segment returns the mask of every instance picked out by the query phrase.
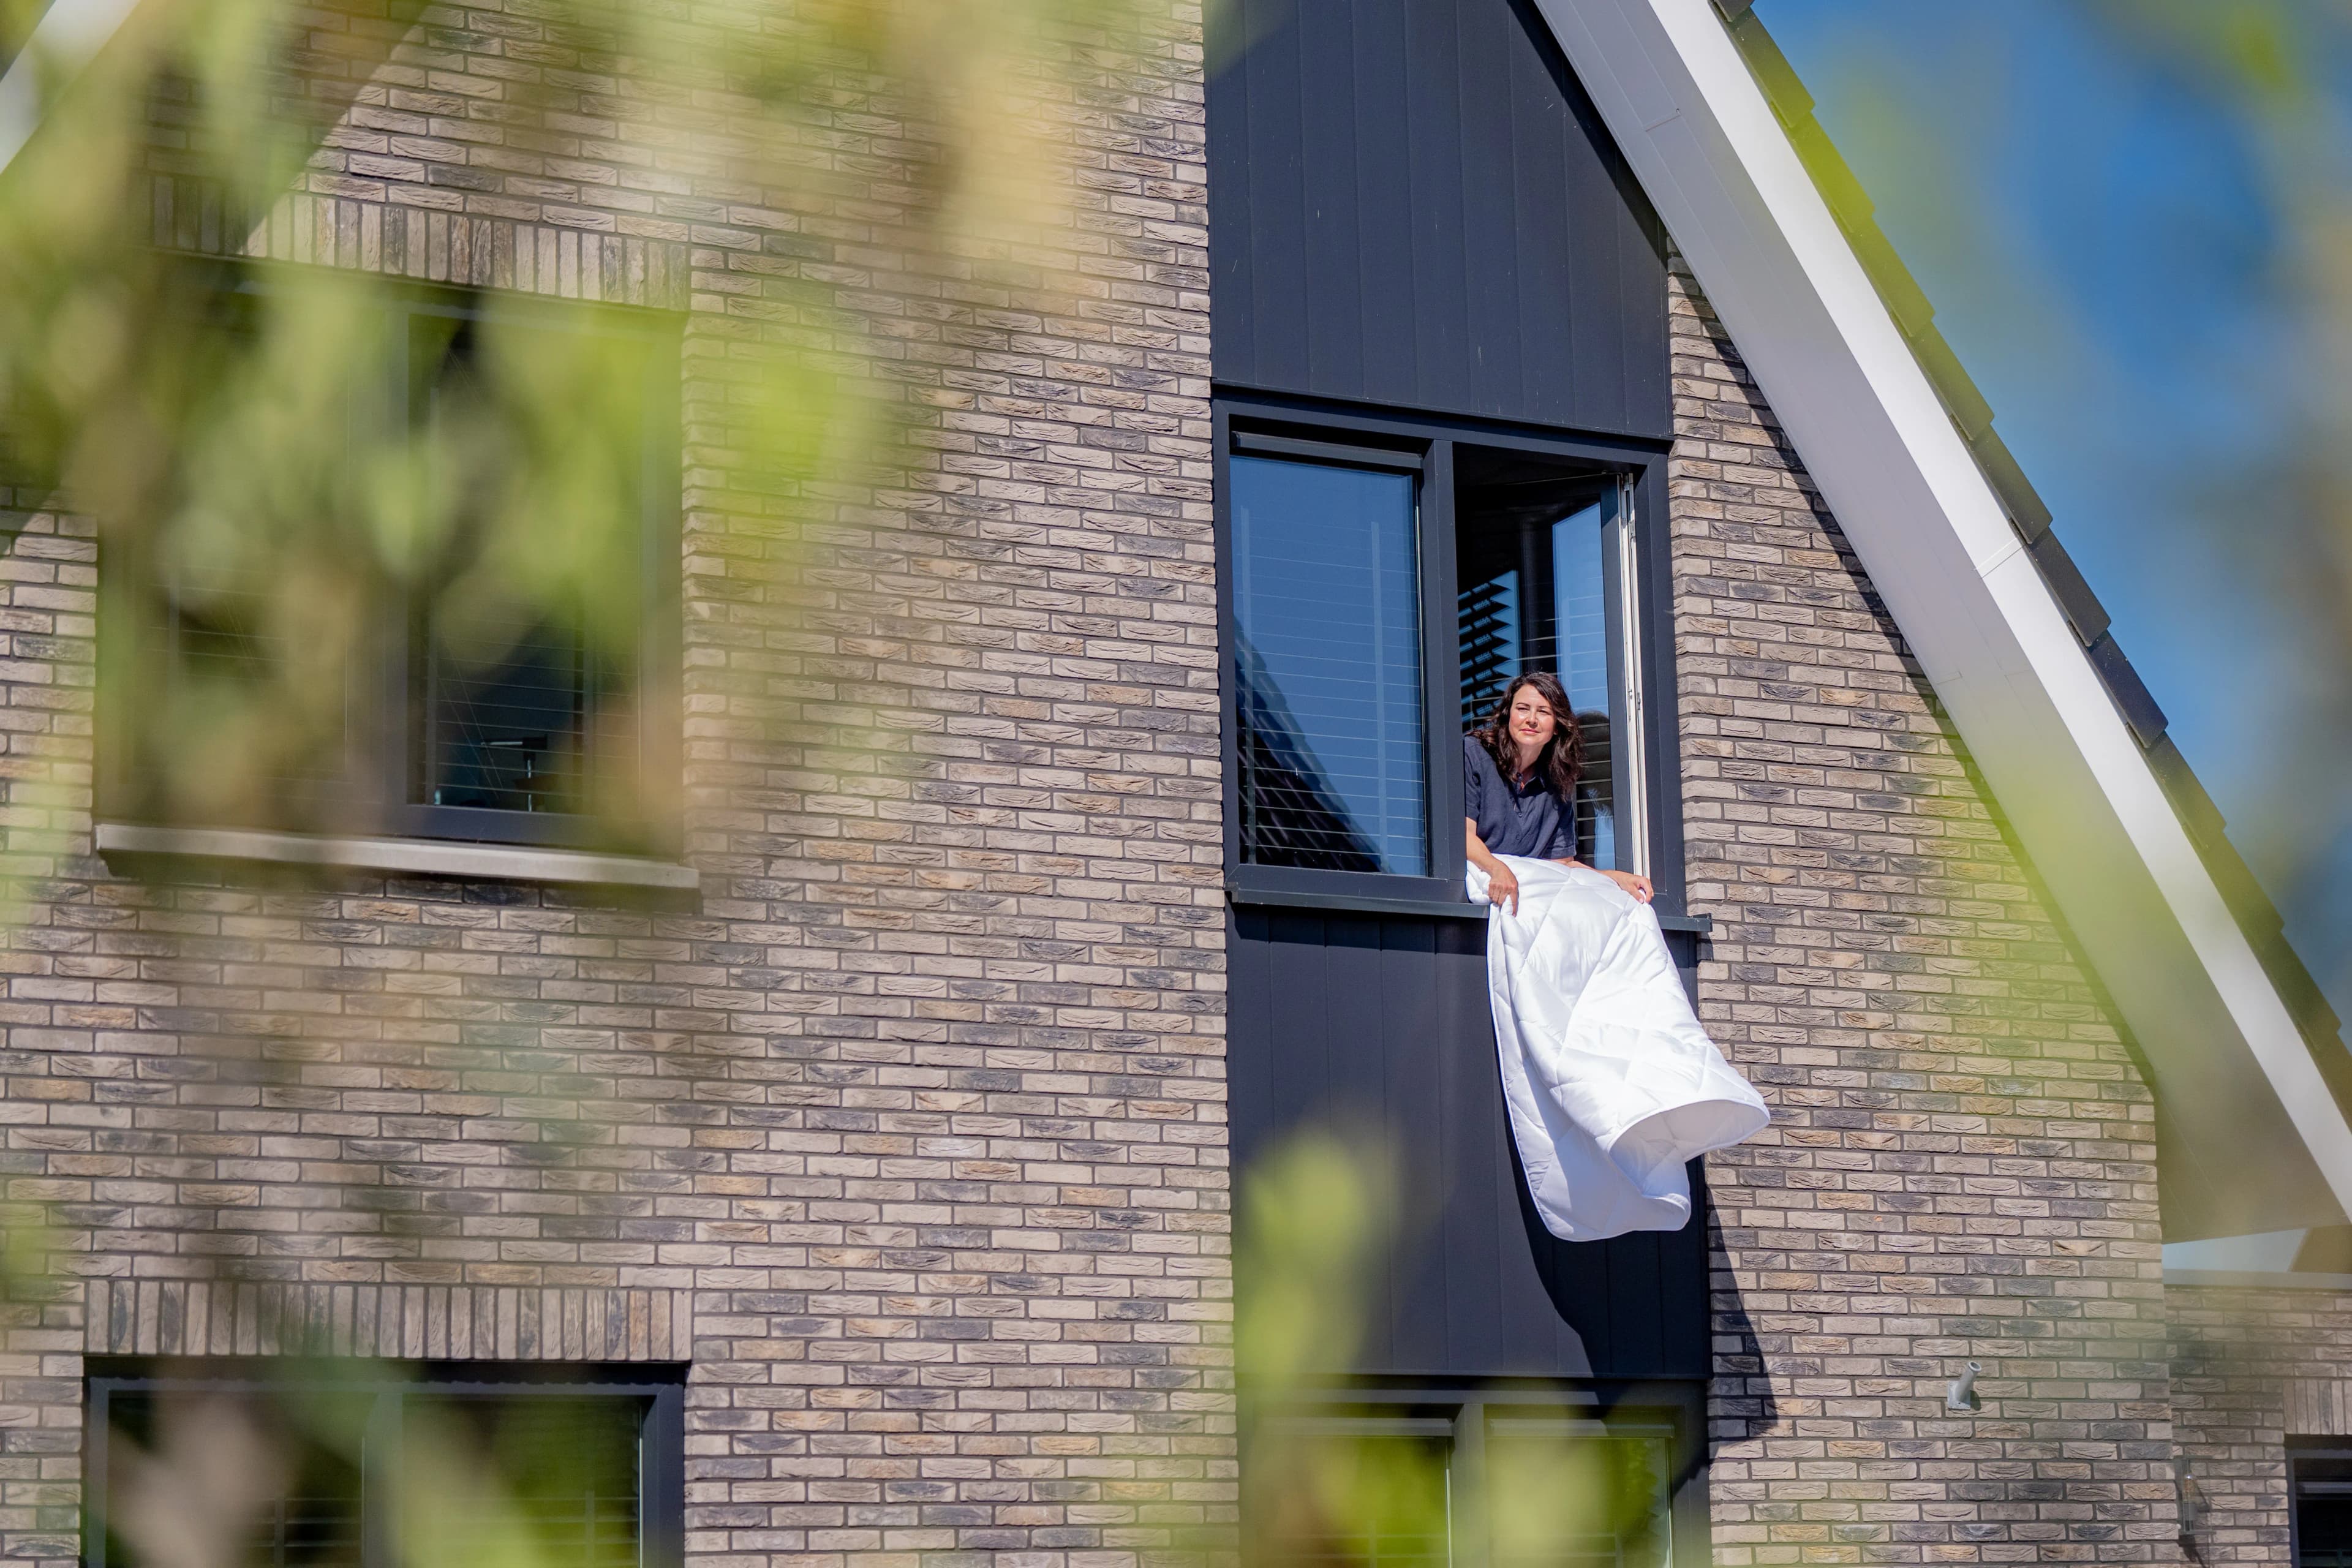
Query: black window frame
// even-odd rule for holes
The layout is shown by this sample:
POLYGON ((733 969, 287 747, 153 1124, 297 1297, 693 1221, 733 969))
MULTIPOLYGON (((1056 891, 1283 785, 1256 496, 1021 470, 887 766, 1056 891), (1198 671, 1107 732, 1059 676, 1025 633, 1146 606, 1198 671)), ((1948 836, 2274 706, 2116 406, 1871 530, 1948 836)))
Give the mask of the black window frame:
POLYGON ((1689 929, 1685 890, 1671 560, 1668 549, 1665 442, 1402 413, 1221 388, 1213 399, 1213 518, 1218 589, 1220 723, 1226 889, 1234 903, 1446 915, 1483 914, 1464 890, 1463 785, 1454 757, 1460 735, 1454 447, 1486 447, 1618 471, 1628 478, 1635 581, 1627 598, 1633 611, 1643 844, 1658 913, 1670 929, 1689 929), (1409 468, 1419 473, 1415 532, 1421 591, 1429 876, 1255 865, 1241 858, 1241 773, 1237 742, 1231 459, 1235 456, 1297 457, 1345 466, 1409 468))
MULTIPOLYGON (((385 311, 382 374, 355 419, 380 419, 387 435, 412 436, 427 414, 413 363, 414 321, 424 316, 468 322, 507 321, 544 329, 624 335, 640 342, 646 353, 637 638, 627 680, 635 706, 634 773, 653 779, 677 779, 683 765, 682 437, 682 313, 415 280, 371 279, 366 284, 385 311)), ((544 848, 602 849, 675 857, 683 847, 682 820, 615 821, 596 815, 439 805, 422 800, 429 677, 417 643, 424 610, 415 601, 383 606, 370 626, 375 655, 356 675, 365 692, 358 705, 374 794, 362 807, 340 807, 350 829, 370 837, 544 848)), ((127 706, 146 699, 169 655, 142 624, 145 603, 163 589, 134 531, 101 564, 100 819, 180 828, 284 829, 266 810, 226 819, 164 816, 145 810, 134 772, 141 764, 127 706)), ((176 281, 194 300, 257 298, 285 292, 299 268, 295 264, 185 260, 176 281)))
MULTIPOLYGON (((2284 1448, 2287 1464, 2287 1509, 2289 1530, 2289 1563, 2298 1568, 2305 1562, 2304 1525, 2302 1505, 2312 1479, 2305 1474, 2306 1465, 2320 1461, 2340 1470, 2352 1469, 2352 1438, 2338 1436, 2290 1436, 2284 1448)), ((2317 1483, 2333 1487, 2352 1486, 2352 1481, 2339 1475, 2317 1483)))
MULTIPOLYGON (((1420 1377, 1332 1378, 1277 1391, 1243 1386, 1240 1410, 1244 1448, 1241 1469, 1242 1568, 1294 1568, 1257 1523, 1262 1495, 1255 1493, 1249 1449, 1268 1423, 1300 1420, 1388 1426, 1401 1435, 1437 1436, 1478 1465, 1492 1421, 1569 1414, 1610 1430, 1594 1435, 1663 1437, 1669 1463, 1667 1513, 1671 1533, 1670 1568, 1706 1568, 1713 1563, 1706 1417, 1706 1384, 1694 1380, 1432 1379, 1420 1377)), ((1494 1568, 1483 1519, 1473 1514, 1465 1531, 1449 1536, 1451 1568, 1494 1568)))
MULTIPOLYGON (((140 1358, 91 1357, 85 1366, 81 1568, 107 1568, 110 1405, 116 1395, 195 1393, 269 1393, 293 1388, 317 1388, 375 1395, 377 1416, 397 1421, 397 1401, 409 1397, 532 1396, 550 1398, 633 1398, 645 1401, 640 1436, 638 1568, 683 1568, 685 1488, 684 1413, 686 1368, 668 1364, 581 1363, 406 1363, 351 1359, 287 1362, 258 1357, 163 1362, 140 1358)), ((362 1515, 362 1568, 397 1568, 401 1560, 391 1521, 380 1519, 363 1499, 362 1515)), ((362 1487, 378 1464, 398 1462, 389 1452, 363 1460, 362 1487)))

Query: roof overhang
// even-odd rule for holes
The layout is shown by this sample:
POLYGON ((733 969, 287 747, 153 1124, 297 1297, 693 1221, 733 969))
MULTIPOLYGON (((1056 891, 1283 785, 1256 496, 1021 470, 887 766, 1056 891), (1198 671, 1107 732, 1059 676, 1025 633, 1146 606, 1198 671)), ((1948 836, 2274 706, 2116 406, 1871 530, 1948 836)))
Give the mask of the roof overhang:
POLYGON ((39 126, 52 100, 113 39, 138 7, 142 0, 52 0, 26 43, 0 75, 0 172, 5 171, 39 126))
POLYGON ((1831 508, 2062 915, 2128 1026, 2166 1120, 2167 1226, 2203 1235, 2335 1224, 2352 1212, 2352 1129, 2299 1026, 2045 581, 1734 41, 1706 0, 1536 0, 1566 54, 1831 508))

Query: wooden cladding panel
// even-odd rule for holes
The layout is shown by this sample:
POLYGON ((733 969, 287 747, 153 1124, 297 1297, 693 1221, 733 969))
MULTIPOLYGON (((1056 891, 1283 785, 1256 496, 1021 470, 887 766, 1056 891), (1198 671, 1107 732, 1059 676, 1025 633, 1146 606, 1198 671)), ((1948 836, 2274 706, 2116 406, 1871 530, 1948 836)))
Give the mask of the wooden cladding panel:
POLYGON ((1244 909, 1233 916, 1228 1027, 1234 1158, 1245 1186, 1255 1161, 1310 1128, 1381 1136, 1400 1163, 1405 1214, 1374 1259, 1360 1357, 1323 1372, 1424 1376, 1703 1377, 1708 1374, 1704 1228, 1582 1244, 1562 1243, 1545 1231, 1528 1197, 1504 1106, 1487 996, 1483 924, 1458 920, 1244 909))
POLYGON ((1664 231, 1530 0, 1236 0, 1213 9, 1209 114, 1213 360, 1216 380, 1227 385, 1655 438, 1672 434, 1664 231))

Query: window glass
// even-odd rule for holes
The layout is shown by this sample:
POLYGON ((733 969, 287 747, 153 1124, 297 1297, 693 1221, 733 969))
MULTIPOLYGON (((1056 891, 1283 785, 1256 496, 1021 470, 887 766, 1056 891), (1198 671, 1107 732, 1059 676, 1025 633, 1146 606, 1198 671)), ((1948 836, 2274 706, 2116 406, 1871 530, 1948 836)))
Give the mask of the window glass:
POLYGON ((1497 1417, 1488 1432, 1486 1491, 1491 1502, 1494 1568, 1664 1568, 1670 1559, 1668 1454, 1664 1437, 1611 1435, 1597 1422, 1497 1417))
POLYGON ((1584 743, 1584 763, 1576 802, 1578 859, 1604 868, 1637 868, 1622 833, 1619 805, 1621 735, 1626 731, 1630 686, 1624 656, 1618 479, 1615 474, 1575 469, 1551 461, 1465 447, 1457 448, 1457 622, 1462 687, 1461 721, 1465 731, 1485 723, 1513 678, 1529 669, 1556 673, 1569 695, 1584 743))
POLYGON ((1262 865, 1426 875, 1429 860, 1414 479, 1406 474, 1238 456, 1230 462, 1242 859, 1262 865))
POLYGON ((1618 661, 1610 634, 1611 560, 1610 507, 1598 500, 1552 524, 1553 602, 1557 608, 1556 668, 1576 713, 1585 747, 1585 763, 1576 801, 1579 858, 1599 867, 1621 868, 1615 795, 1616 773, 1613 743, 1620 710, 1618 661))
POLYGON ((362 1375, 352 1378, 160 1379, 108 1391, 99 1453, 102 1509, 93 1516, 92 1568, 170 1568, 191 1560, 186 1542, 206 1542, 200 1559, 219 1568, 384 1568, 393 1563, 433 1563, 444 1568, 652 1568, 647 1520, 646 1498, 667 1490, 663 1478, 648 1476, 646 1430, 658 1398, 648 1393, 546 1384, 388 1382, 362 1375))
POLYGON ((2298 1568, 2352 1568, 2352 1454, 2333 1451, 2299 1453, 2293 1456, 2295 1561, 2298 1568))
POLYGON ((671 611, 657 527, 672 499, 667 337, 635 320, 441 295, 364 300, 349 307, 367 329, 308 382, 304 357, 282 346, 297 331, 244 294, 214 295, 222 374, 250 395, 205 426, 179 460, 207 476, 255 474, 251 505, 192 504, 143 530, 116 595, 125 643, 108 642, 121 674, 110 679, 108 815, 184 824, 650 848, 668 814, 667 754, 647 709, 667 693, 665 670, 647 677, 646 656, 671 611), (247 452, 293 404, 320 411, 283 459, 247 452))
POLYGON ((1502 1568, 1668 1568, 1672 1556, 1668 1446, 1664 1434, 1613 1430, 1601 1422, 1519 1407, 1474 1405, 1409 1415, 1349 1415, 1270 1418, 1260 1425, 1246 1458, 1251 1537, 1259 1555, 1282 1568, 1443 1568, 1466 1553, 1502 1568))
POLYGON ((313 819, 362 816, 374 793, 357 761, 367 746, 368 696, 359 668, 369 645, 364 604, 378 593, 349 563, 365 554, 336 523, 352 500, 372 392, 380 381, 381 342, 365 336, 332 366, 289 352, 283 332, 263 332, 248 298, 214 294, 203 303, 212 334, 194 337, 193 384, 215 389, 224 408, 188 420, 173 461, 202 495, 130 539, 124 561, 131 600, 116 599, 116 626, 128 627, 145 658, 102 683, 122 704, 109 719, 131 765, 113 811, 230 822, 255 820, 274 802, 313 819))
POLYGON ((187 1561, 181 1543, 194 1535, 219 1542, 220 1568, 360 1568, 362 1552, 361 1456, 358 1434, 366 1412, 330 1394, 308 1402, 284 1402, 259 1394, 206 1392, 178 1396, 125 1394, 110 1401, 107 1449, 107 1562, 115 1568, 164 1567, 187 1561))
POLYGON ((582 1568, 634 1568, 640 1550, 638 1403, 583 1396, 555 1398, 458 1396, 409 1399, 403 1415, 403 1473, 412 1505, 404 1513, 403 1537, 412 1559, 456 1568, 511 1568, 524 1563, 582 1568))
POLYGON ((1451 1557, 1451 1444, 1442 1439, 1398 1434, 1358 1432, 1343 1434, 1301 1434, 1290 1436, 1285 1459, 1292 1466, 1266 1522, 1268 1543, 1281 1563, 1292 1568, 1446 1568, 1451 1557))
POLYGON ((635 698, 631 679, 643 632, 646 342, 625 334, 560 330, 520 322, 418 315, 410 326, 416 420, 442 509, 415 563, 411 700, 417 804, 521 814, 617 814, 629 770, 635 698))

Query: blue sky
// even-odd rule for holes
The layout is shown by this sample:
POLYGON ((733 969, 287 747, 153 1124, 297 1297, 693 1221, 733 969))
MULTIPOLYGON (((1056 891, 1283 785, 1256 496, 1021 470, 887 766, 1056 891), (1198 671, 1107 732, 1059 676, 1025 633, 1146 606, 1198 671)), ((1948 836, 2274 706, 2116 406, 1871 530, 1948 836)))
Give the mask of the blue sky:
MULTIPOLYGON (((1872 196, 1881 224, 1937 307, 1938 323, 1996 411, 1998 428, 2054 512, 2062 537, 2114 616, 2116 635, 2172 720, 2173 732, 2290 920, 2290 931, 2343 1015, 2352 1018, 2352 837, 2342 774, 2345 641, 2326 624, 2338 605, 2290 588, 2334 523, 2312 517, 2311 489, 2283 478, 2283 457, 2347 403, 2312 327, 2308 207, 2283 189, 2278 119, 2232 98, 2209 39, 2164 35, 2164 17, 2189 15, 2154 0, 1975 0, 1958 6, 1910 0, 1758 0, 1757 11, 1816 99, 1817 114, 1872 196)), ((2296 94, 2291 165, 2306 177, 2342 153, 2346 100, 2331 65, 2343 26, 2315 0, 2199 0, 2218 8, 2185 26, 2191 34, 2225 11, 2240 16, 2258 67, 2296 94)))

